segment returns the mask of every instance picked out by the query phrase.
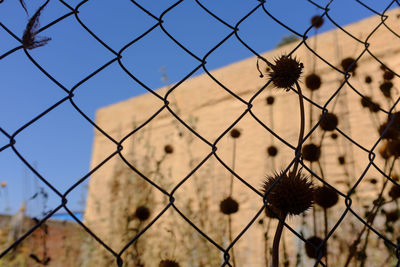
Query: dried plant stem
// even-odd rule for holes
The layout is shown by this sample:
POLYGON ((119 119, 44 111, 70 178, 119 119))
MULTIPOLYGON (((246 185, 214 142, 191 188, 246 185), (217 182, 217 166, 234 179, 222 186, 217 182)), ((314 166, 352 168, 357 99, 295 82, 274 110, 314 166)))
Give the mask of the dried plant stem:
MULTIPOLYGON (((298 92, 299 99, 300 113, 300 129, 298 143, 296 150, 296 155, 297 153, 297 152, 301 152, 301 148, 304 135, 305 121, 304 101, 303 98, 301 87, 300 87, 298 82, 296 80, 296 85, 298 92)), ((299 162, 299 158, 296 158, 293 169, 293 173, 296 175, 299 162)))
MULTIPOLYGON (((386 179, 379 194, 379 195, 375 201, 375 203, 371 210, 370 214, 367 219, 367 224, 372 224, 374 220, 377 215, 379 210, 383 203, 380 200, 382 197, 384 191, 389 180, 387 179, 386 179)), ((361 241, 361 237, 368 228, 368 233, 370 230, 365 224, 363 228, 360 232, 357 237, 349 247, 349 254, 346 260, 344 267, 348 267, 352 259, 355 255, 357 251, 357 247, 361 241)), ((397 158, 394 158, 388 174, 389 178, 393 170, 395 162, 396 162, 397 158)))
MULTIPOLYGON (((325 239, 328 235, 328 222, 327 209, 325 208, 323 209, 324 217, 324 231, 325 239)), ((328 267, 328 243, 325 244, 327 252, 325 256, 325 266, 328 267)))
MULTIPOLYGON (((228 218, 228 225, 229 237, 229 241, 231 245, 233 241, 232 234, 232 228, 231 215, 229 215, 228 218)), ((234 267, 236 266, 234 250, 233 246, 232 245, 231 252, 232 258, 231 256, 232 262, 232 266, 234 267)))
POLYGON ((279 222, 276 230, 273 242, 273 252, 272 250, 273 255, 272 262, 272 266, 270 267, 279 267, 279 245, 283 229, 284 225, 284 222, 286 218, 286 215, 285 215, 280 218, 279 217, 279 222))

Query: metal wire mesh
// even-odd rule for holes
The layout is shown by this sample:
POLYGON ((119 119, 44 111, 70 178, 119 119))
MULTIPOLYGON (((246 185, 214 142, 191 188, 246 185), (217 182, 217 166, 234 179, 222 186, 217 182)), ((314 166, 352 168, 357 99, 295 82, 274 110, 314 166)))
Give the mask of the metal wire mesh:
MULTIPOLYGON (((0 26, 13 38, 21 44, 0 56, 0 61, 22 49, 26 56, 36 67, 46 77, 59 87, 65 94, 59 101, 26 123, 14 132, 8 132, 0 128, 1 133, 8 139, 8 143, 0 148, 0 152, 10 150, 29 168, 32 173, 53 192, 58 195, 61 203, 1 253, 0 258, 4 256, 15 248, 58 211, 63 209, 94 239, 114 257, 119 267, 123 265, 122 255, 131 246, 169 209, 173 209, 202 236, 219 250, 224 259, 221 266, 232 266, 231 257, 231 250, 239 240, 258 219, 268 203, 268 189, 265 195, 251 185, 242 177, 233 171, 216 153, 220 140, 234 128, 246 114, 250 114, 261 126, 292 149, 295 153, 291 162, 284 172, 288 171, 298 160, 304 169, 311 173, 316 179, 325 184, 325 180, 303 163, 301 151, 289 144, 260 120, 252 110, 254 99, 266 89, 274 79, 269 79, 253 96, 248 102, 218 81, 207 69, 207 58, 231 38, 236 38, 240 43, 260 60, 268 63, 270 61, 264 58, 242 39, 239 33, 240 26, 255 12, 262 10, 266 16, 270 18, 296 36, 302 40, 288 55, 288 57, 301 47, 305 47, 334 71, 343 75, 343 81, 332 96, 321 106, 306 97, 306 101, 321 110, 324 115, 305 136, 300 143, 305 142, 317 128, 328 111, 327 107, 337 96, 346 84, 363 97, 350 82, 351 72, 340 70, 322 57, 307 43, 308 35, 313 28, 313 24, 303 33, 299 33, 289 27, 271 14, 266 5, 266 1, 253 1, 254 6, 252 10, 238 21, 235 25, 231 25, 216 15, 201 1, 195 0, 198 9, 202 10, 229 30, 228 34, 201 58, 187 48, 164 27, 166 15, 186 1, 182 0, 176 2, 163 11, 159 18, 134 0, 130 1, 138 10, 153 20, 154 24, 134 40, 130 41, 120 50, 116 51, 94 33, 79 17, 79 9, 89 1, 83 1, 73 7, 66 2, 59 0, 69 11, 50 23, 35 31, 35 36, 71 17, 94 39, 108 51, 113 54, 113 58, 75 85, 70 89, 58 81, 30 55, 31 46, 0 21, 0 26), (130 169, 169 198, 169 203, 132 239, 119 251, 115 251, 74 215, 67 205, 69 194, 97 171, 107 162, 114 157, 120 157, 130 169), (41 120, 51 111, 67 101, 76 111, 98 131, 108 139, 115 144, 115 151, 83 177, 64 192, 59 191, 46 177, 42 176, 28 160, 17 150, 18 136, 30 126, 41 120), (175 199, 174 194, 211 157, 215 157, 235 178, 264 199, 264 205, 227 247, 222 247, 192 222, 174 203, 175 199), (158 185, 129 162, 122 153, 124 141, 137 133, 166 109, 173 117, 188 130, 209 147, 209 152, 194 169, 189 172, 170 192, 158 185), (133 81, 139 84, 152 95, 162 101, 164 105, 147 120, 121 139, 117 140, 99 126, 86 114, 76 104, 74 100, 75 94, 79 87, 96 75, 113 64, 117 64, 133 81), (179 114, 170 107, 170 94, 195 73, 200 68, 223 89, 232 96, 248 107, 213 143, 209 141, 184 121, 179 114), (153 90, 131 73, 121 60, 125 50, 133 46, 140 40, 145 38, 156 29, 161 29, 164 34, 186 53, 197 61, 197 66, 191 70, 186 76, 169 89, 164 96, 153 90)), ((363 146, 339 129, 335 129, 354 145, 368 153, 369 157, 369 162, 364 171, 354 182, 352 187, 346 194, 335 191, 345 199, 346 208, 327 235, 317 249, 320 253, 324 244, 331 238, 343 221, 346 215, 350 213, 394 250, 398 260, 396 266, 400 266, 399 249, 400 243, 395 243, 372 226, 373 219, 364 219, 352 207, 352 195, 364 178, 367 171, 371 168, 375 168, 389 181, 398 185, 391 175, 381 170, 374 162, 376 155, 375 150, 394 121, 393 116, 383 133, 371 149, 363 146)), ((365 39, 357 38, 338 24, 335 20, 330 17, 330 7, 335 0, 329 1, 326 6, 322 6, 310 0, 306 0, 320 10, 322 18, 328 20, 355 41, 364 46, 362 52, 354 57, 355 61, 350 65, 355 65, 366 52, 380 64, 384 66, 396 76, 400 77, 395 71, 384 64, 374 53, 369 50, 369 40, 379 28, 384 27, 393 33, 393 38, 399 38, 398 34, 385 23, 388 17, 386 13, 390 8, 400 5, 397 0, 391 1, 383 12, 376 11, 360 0, 356 0, 360 8, 368 9, 382 20, 365 39)), ((379 107, 379 112, 391 115, 400 99, 396 99, 388 110, 379 107)), ((285 223, 285 227, 291 231, 296 237, 306 243, 309 242, 303 236, 285 223)), ((322 253, 318 254, 315 264, 325 266, 322 253)), ((290 89, 298 94, 295 88, 290 89)))

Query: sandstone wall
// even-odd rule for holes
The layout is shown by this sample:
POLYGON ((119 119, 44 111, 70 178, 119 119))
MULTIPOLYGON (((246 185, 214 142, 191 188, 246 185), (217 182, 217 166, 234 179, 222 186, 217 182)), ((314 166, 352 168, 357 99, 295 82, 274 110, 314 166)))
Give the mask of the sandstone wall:
MULTIPOLYGON (((213 156, 211 146, 202 141, 181 124, 165 109, 149 123, 124 141, 122 154, 128 162, 161 188, 169 192, 209 155, 209 159, 174 192, 176 207, 223 248, 229 244, 227 217, 219 212, 219 202, 229 195, 231 175, 220 163, 216 156, 232 168, 233 152, 235 147, 235 172, 254 188, 260 190, 264 176, 287 167, 294 156, 294 150, 285 145, 264 128, 247 112, 234 127, 240 130, 241 136, 235 140, 228 134, 221 136, 247 109, 247 105, 225 91, 205 73, 186 81, 177 87, 168 97, 171 109, 200 135, 211 144, 215 142, 218 149, 213 156), (273 144, 280 150, 274 159, 266 153, 267 147, 273 144), (173 146, 173 153, 165 155, 164 148, 167 144, 173 146)), ((132 217, 137 206, 144 205, 150 208, 152 219, 168 205, 168 196, 146 182, 127 167, 117 154, 91 176, 85 221, 93 231, 116 251, 149 222, 141 223, 132 217)), ((163 216, 142 236, 137 249, 130 252, 133 258, 141 250, 142 261, 153 267, 160 258, 174 257, 184 266, 213 266, 222 260, 222 255, 215 246, 207 242, 176 213, 170 206, 163 216)), ((345 194, 351 185, 361 176, 369 161, 368 153, 349 141, 339 131, 334 132, 340 136, 334 141, 329 133, 324 135, 321 163, 325 180, 345 194), (339 165, 337 158, 345 155, 346 165, 339 165)), ((346 83, 334 99, 327 104, 326 108, 338 115, 340 130, 366 149, 371 149, 378 139, 377 126, 387 117, 383 112, 371 114, 360 105, 361 97, 346 83)), ((276 89, 270 86, 252 100, 252 111, 256 117, 292 146, 296 146, 299 128, 299 111, 297 94, 276 89), (275 103, 271 106, 266 105, 266 96, 275 96, 275 103)), ((96 123, 118 142, 146 121, 163 106, 163 102, 151 94, 146 94, 97 110, 96 123)), ((253 57, 210 72, 215 78, 245 101, 249 101, 266 82, 266 78, 260 78, 256 66, 256 58, 253 57)), ((337 28, 309 39, 306 43, 312 48, 317 43, 317 54, 339 69, 342 58, 359 56, 365 47, 337 28)), ((323 107, 340 86, 344 76, 314 56, 303 44, 294 54, 305 66, 302 79, 311 72, 315 60, 316 71, 322 78, 322 86, 311 98, 318 104, 323 107)), ((356 73, 348 82, 362 94, 371 96, 387 110, 390 103, 380 94, 379 85, 382 81, 381 65, 366 51, 358 62, 356 73), (368 86, 364 81, 365 75, 370 75, 374 81, 368 86)), ((235 246, 235 256, 238 266, 265 266, 264 248, 266 225, 261 225, 256 223, 244 234, 235 246)), ((234 177, 233 196, 240 204, 239 212, 232 216, 232 235, 236 237, 262 207, 262 198, 234 177)), ((370 52, 395 71, 400 67, 399 40, 382 25, 368 40, 370 52)), ((354 207, 362 215, 364 205, 370 205, 382 180, 372 166, 358 187, 354 207), (369 182, 371 178, 378 178, 378 184, 374 185, 369 182)), ((117 146, 96 130, 91 167, 95 167, 117 150, 117 146)), ((344 28, 358 38, 365 39, 380 21, 377 15, 344 28)), ((302 230, 306 238, 313 233, 311 222, 301 226, 301 219, 292 218, 287 222, 297 230, 302 230)), ((294 43, 263 54, 266 59, 270 60, 292 50, 298 44, 294 43)), ((337 221, 345 209, 343 196, 339 206, 330 212, 330 228, 337 221)), ((395 31, 400 31, 397 16, 398 10, 392 10, 386 23, 395 31)), ((299 241, 287 230, 285 236, 289 248, 297 246, 299 241)), ((318 128, 307 141, 320 142, 323 132, 318 128)), ((312 106, 313 125, 322 113, 320 108, 312 106)), ((350 213, 338 231, 344 233, 353 217, 350 213)), ((398 97, 398 79, 394 79, 395 89, 394 98, 398 97)), ((384 162, 377 155, 376 164, 384 169, 384 162)), ((310 98, 311 94, 302 83, 305 97, 310 98)), ((310 104, 306 102, 306 117, 310 117, 310 104)), ((320 168, 314 163, 311 167, 320 176, 320 168)), ((163 97, 168 87, 156 91, 163 97)), ((310 124, 308 120, 306 130, 310 131, 310 124)), ((342 238, 351 241, 351 235, 342 238)), ((361 224, 355 223, 359 229, 361 224)), ((322 235, 322 227, 318 231, 322 235)), ((271 240, 273 230, 269 234, 271 240)))

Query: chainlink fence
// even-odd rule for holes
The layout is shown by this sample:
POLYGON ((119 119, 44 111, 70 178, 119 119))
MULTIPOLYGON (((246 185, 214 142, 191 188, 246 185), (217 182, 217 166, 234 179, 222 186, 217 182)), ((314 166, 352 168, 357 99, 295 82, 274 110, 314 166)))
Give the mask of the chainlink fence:
MULTIPOLYGON (((23 49, 27 59, 43 74, 43 78, 52 81, 65 95, 56 103, 37 116, 32 118, 16 131, 10 133, 0 126, 0 130, 8 142, 0 151, 12 151, 47 188, 59 197, 60 204, 49 212, 32 227, 4 249, 0 255, 0 259, 12 254, 29 236, 39 229, 46 231, 45 225, 51 217, 61 210, 65 210, 93 240, 106 249, 108 254, 114 258, 116 266, 124 266, 123 254, 139 240, 146 231, 170 209, 177 210, 175 216, 180 216, 208 242, 221 253, 221 266, 235 266, 232 252, 239 240, 245 235, 249 228, 255 226, 269 204, 268 195, 284 176, 298 161, 302 170, 308 173, 342 197, 346 207, 332 227, 321 240, 316 242, 307 238, 280 218, 284 225, 297 239, 314 249, 315 266, 328 266, 325 254, 327 240, 335 242, 332 238, 347 216, 352 216, 365 226, 360 233, 353 233, 354 242, 349 244, 346 266, 353 260, 368 264, 361 245, 368 246, 361 237, 365 234, 375 236, 382 240, 389 251, 390 260, 396 259, 396 266, 400 266, 399 241, 389 237, 374 226, 374 220, 378 215, 386 201, 383 197, 385 187, 393 186, 389 193, 392 203, 397 203, 396 189, 399 185, 394 177, 395 162, 399 154, 399 121, 395 114, 395 108, 400 98, 390 100, 390 106, 386 109, 376 104, 374 100, 362 94, 349 80, 354 73, 354 69, 364 54, 370 54, 386 73, 388 84, 391 79, 400 77, 395 70, 390 68, 369 50, 369 41, 379 29, 385 28, 391 32, 393 40, 399 38, 398 33, 385 23, 389 9, 400 5, 397 0, 388 2, 386 8, 382 11, 375 10, 362 1, 355 0, 360 9, 367 9, 379 17, 380 21, 369 35, 359 38, 342 28, 330 15, 330 9, 336 0, 328 1, 324 6, 310 0, 305 1, 319 10, 320 17, 316 17, 313 24, 303 33, 298 33, 277 18, 269 10, 267 1, 254 1, 248 4, 254 6, 251 11, 234 24, 229 24, 208 8, 205 1, 194 0, 198 12, 205 12, 230 32, 201 58, 185 46, 164 27, 166 15, 189 0, 181 0, 172 4, 157 16, 136 1, 130 1, 135 8, 153 21, 153 26, 148 28, 139 36, 117 51, 94 33, 80 18, 80 9, 90 1, 82 1, 74 7, 62 0, 57 0, 70 11, 50 23, 38 29, 39 19, 49 1, 45 2, 37 12, 32 14, 23 36, 14 32, 6 25, 0 22, 1 29, 21 44, 0 55, 1 61, 23 49), (293 55, 298 49, 305 47, 328 66, 332 72, 342 75, 342 81, 330 98, 322 106, 306 96, 304 101, 319 109, 324 114, 303 137, 300 143, 307 143, 310 137, 329 114, 328 105, 333 102, 346 85, 360 96, 364 106, 374 114, 386 114, 388 119, 379 130, 380 137, 371 148, 363 146, 339 128, 333 127, 339 135, 368 154, 369 161, 360 177, 354 177, 346 193, 337 190, 307 164, 303 162, 308 160, 301 152, 301 146, 295 147, 289 144, 253 113, 253 103, 256 97, 267 90, 267 86, 274 83, 275 76, 267 77, 263 86, 255 92, 248 102, 218 81, 207 69, 207 58, 230 39, 235 38, 254 55, 258 66, 267 65, 273 69, 275 64, 273 59, 263 57, 240 37, 240 26, 256 12, 262 11, 266 16, 287 30, 298 44, 287 56, 293 55), (127 167, 147 183, 166 196, 170 202, 151 221, 146 223, 122 249, 117 251, 99 237, 67 207, 70 193, 87 180, 94 173, 100 170, 113 157, 120 157, 127 167), (60 191, 28 161, 16 147, 18 136, 31 126, 39 122, 51 112, 64 103, 69 103, 96 131, 115 144, 115 151, 64 192, 60 191), (185 182, 192 178, 195 172, 212 157, 215 157, 233 176, 236 181, 240 182, 264 200, 264 204, 236 237, 232 238, 227 246, 222 246, 200 228, 175 205, 175 194, 185 182), (142 129, 159 115, 163 111, 167 111, 199 140, 209 147, 209 154, 169 191, 161 187, 131 164, 122 154, 123 142, 130 137, 138 134, 142 129), (143 123, 119 140, 115 139, 92 120, 75 102, 75 96, 80 87, 105 69, 117 64, 134 83, 139 84, 153 96, 163 102, 163 106, 143 123), (273 135, 293 151, 293 157, 290 163, 272 186, 264 193, 252 186, 216 154, 220 140, 226 135, 235 138, 235 127, 247 113, 269 133, 273 135), (37 47, 45 46, 49 39, 41 36, 61 22, 72 18, 83 28, 87 34, 113 55, 111 59, 71 88, 61 83, 44 67, 29 54, 37 47), (214 142, 209 141, 188 124, 177 111, 170 107, 171 93, 200 69, 229 94, 248 107, 214 142), (188 70, 189 74, 170 88, 164 96, 153 90, 127 69, 122 60, 124 52, 141 40, 147 38, 156 28, 160 30, 181 49, 198 62, 194 69, 188 70), (364 48, 362 52, 353 56, 353 60, 339 68, 320 56, 313 45, 306 42, 310 33, 322 20, 329 21, 364 48), (376 169, 384 178, 383 187, 379 194, 373 197, 374 203, 367 217, 360 215, 353 205, 354 193, 370 168, 376 169), (386 144, 386 162, 389 167, 383 170, 375 163, 378 145, 386 144)), ((32 256, 39 265, 51 265, 51 260, 45 257, 41 260, 36 256, 32 256)), ((178 266, 174 259, 165 260, 161 266, 178 266)), ((391 98, 390 90, 393 84, 380 90, 391 98)), ((226 214, 235 213, 235 204, 231 204, 230 209, 226 214)), ((298 89, 294 86, 288 94, 298 94, 298 89)), ((392 224, 393 220, 385 225, 388 230, 392 224)), ((169 153, 172 148, 166 147, 164 152, 169 153)), ((25 3, 21 1, 21 8, 25 9, 25 3)), ((330 266, 339 266, 331 262, 330 266)), ((141 266, 139 262, 133 266, 141 266)), ((270 155, 275 153, 270 150, 270 155)))

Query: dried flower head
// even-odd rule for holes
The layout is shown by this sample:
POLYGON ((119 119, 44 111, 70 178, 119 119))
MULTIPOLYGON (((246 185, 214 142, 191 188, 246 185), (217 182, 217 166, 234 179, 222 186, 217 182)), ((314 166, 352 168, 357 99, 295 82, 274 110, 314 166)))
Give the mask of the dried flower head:
POLYGON ((364 108, 368 108, 371 112, 375 113, 379 111, 380 110, 380 106, 379 104, 374 102, 369 96, 363 96, 361 100, 361 104, 364 108))
POLYGON ((272 105, 273 104, 275 99, 274 98, 273 96, 269 96, 266 98, 266 102, 268 105, 272 105))
POLYGON ((164 152, 167 154, 172 154, 174 151, 173 146, 169 144, 168 144, 164 146, 164 152))
POLYGON ((291 56, 283 55, 273 61, 275 63, 270 65, 271 70, 268 77, 273 78, 273 84, 278 88, 289 90, 299 79, 303 68, 303 64, 299 62, 296 58, 292 58, 291 56))
POLYGON ((392 210, 394 211, 386 212, 385 216, 386 214, 386 221, 389 222, 396 222, 399 218, 399 214, 398 210, 392 210))
POLYGON ((267 148, 267 152, 269 156, 274 157, 278 154, 278 149, 274 146, 272 145, 267 148))
POLYGON ((314 162, 319 160, 321 152, 320 147, 312 143, 305 145, 302 148, 302 154, 304 159, 311 162, 314 162))
POLYGON ((235 139, 240 137, 241 133, 238 129, 235 128, 231 130, 230 133, 231 137, 235 139))
POLYGON ((47 0, 43 5, 38 8, 38 9, 34 14, 29 20, 24 32, 22 39, 22 42, 25 49, 32 49, 43 46, 48 43, 51 39, 52 38, 45 37, 39 38, 37 37, 39 24, 39 18, 44 7, 48 4, 49 0, 47 0))
POLYGON ((319 28, 323 25, 324 21, 323 17, 319 15, 316 15, 311 18, 311 23, 314 27, 318 29, 319 28))
POLYGON ((400 131, 397 130, 393 122, 389 128, 388 126, 388 122, 384 122, 379 128, 378 131, 379 133, 382 137, 382 139, 398 139, 400 136, 400 131), (386 129, 386 133, 385 131, 386 129))
POLYGON ((237 212, 239 208, 239 206, 238 202, 231 197, 228 197, 226 198, 220 202, 220 211, 224 214, 225 214, 229 215, 237 212))
POLYGON ((177 262, 173 260, 165 259, 166 260, 161 260, 159 264, 159 267, 178 267, 180 266, 177 262))
POLYGON ((300 171, 296 173, 288 172, 290 173, 276 173, 272 176, 267 176, 262 189, 265 195, 269 189, 270 190, 267 196, 268 202, 273 211, 277 213, 278 216, 295 215, 299 215, 311 207, 313 203, 313 194, 314 190, 313 185, 309 177, 304 175, 300 171), (272 186, 279 178, 279 180, 272 188, 272 186))
POLYGON ((391 90, 393 86, 393 83, 389 81, 385 81, 385 82, 381 84, 379 88, 382 93, 385 97, 390 98, 391 96, 391 90))
POLYGON ((321 114, 320 121, 321 119, 320 124, 319 126, 324 130, 327 131, 334 131, 338 124, 338 119, 336 115, 328 112, 329 113, 326 113, 324 117, 321 114))
POLYGON ((135 212, 135 216, 138 220, 143 221, 147 220, 150 216, 150 210, 145 206, 141 206, 137 207, 137 208, 135 212))
POLYGON ((306 87, 312 91, 314 91, 320 88, 321 84, 321 80, 320 76, 314 73, 310 73, 312 74, 307 75, 305 81, 306 87))
POLYGON ((324 185, 325 186, 318 187, 315 189, 314 196, 314 202, 320 206, 324 208, 329 208, 337 204, 339 198, 337 192, 333 189, 329 187, 324 185))
POLYGON ((383 75, 383 79, 388 81, 393 79, 394 77, 394 73, 389 70, 386 70, 383 75))
POLYGON ((372 104, 372 100, 371 97, 367 96, 365 96, 361 98, 361 103, 362 107, 367 108, 372 104))
POLYGON ((365 83, 370 84, 372 81, 372 79, 369 75, 365 77, 365 83))
POLYGON ((325 256, 327 252, 326 245, 326 243, 322 245, 322 246, 318 252, 317 248, 323 243, 323 240, 321 238, 314 236, 312 237, 311 237, 306 240, 305 247, 306 253, 308 257, 316 259, 318 258, 320 253, 322 253, 322 256, 325 256))
POLYGON ((399 186, 395 184, 393 184, 388 194, 393 200, 395 200, 399 198, 400 198, 400 186, 399 186))
POLYGON ((390 156, 394 156, 396 158, 400 157, 400 140, 389 140, 387 144, 387 151, 390 156))
POLYGON ((357 67, 357 63, 354 58, 350 57, 346 57, 348 58, 343 59, 341 63, 341 68, 342 66, 343 71, 348 72, 352 72, 354 73, 357 67))

